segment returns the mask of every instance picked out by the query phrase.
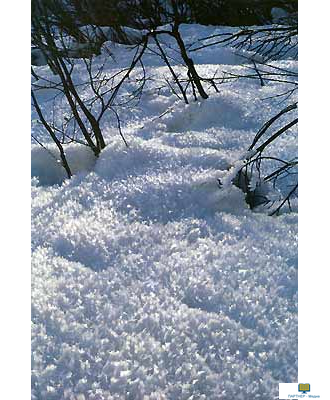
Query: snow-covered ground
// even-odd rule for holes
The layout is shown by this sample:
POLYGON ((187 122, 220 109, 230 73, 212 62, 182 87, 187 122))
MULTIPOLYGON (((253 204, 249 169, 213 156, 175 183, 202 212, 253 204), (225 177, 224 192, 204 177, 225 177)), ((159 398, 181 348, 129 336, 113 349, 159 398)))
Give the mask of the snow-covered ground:
MULTIPOLYGON (((218 178, 225 178, 231 166, 240 159, 264 122, 284 107, 277 98, 263 100, 286 89, 277 82, 261 87, 258 80, 241 80, 220 85, 218 94, 209 89, 210 99, 184 105, 167 88, 156 90, 170 72, 153 53, 145 56, 145 64, 153 79, 148 82, 140 102, 118 111, 129 148, 125 147, 117 129, 117 121, 110 112, 102 127, 108 144, 97 161, 84 145, 72 144, 67 147, 67 157, 74 173, 72 180, 65 180, 65 173, 51 155, 38 145, 32 144, 32 396, 35 400, 57 399, 100 400, 121 399, 262 400, 278 398, 278 382, 296 382, 297 376, 297 212, 271 217, 262 212, 252 212, 245 202, 243 192, 231 184, 219 189, 218 178)), ((229 48, 211 47, 192 54, 201 76, 211 76, 216 71, 243 72, 242 59, 229 48)), ((272 155, 287 159, 295 158, 297 151, 296 131, 292 129, 272 148, 272 155)), ((109 60, 109 74, 129 62, 130 53, 125 45, 112 46, 116 61, 109 60)), ((186 42, 219 32, 218 27, 183 26, 186 42)), ((33 116, 32 133, 44 142, 51 152, 56 150, 33 116)), ((52 88, 38 93, 42 108, 46 115, 52 111, 49 101, 52 88)), ((274 65, 297 70, 296 61, 277 60, 274 65)), ((47 66, 37 68, 38 72, 54 79, 47 66)), ((122 96, 129 94, 134 84, 134 78, 123 90, 122 96)), ((84 80, 82 67, 75 78, 84 80)))

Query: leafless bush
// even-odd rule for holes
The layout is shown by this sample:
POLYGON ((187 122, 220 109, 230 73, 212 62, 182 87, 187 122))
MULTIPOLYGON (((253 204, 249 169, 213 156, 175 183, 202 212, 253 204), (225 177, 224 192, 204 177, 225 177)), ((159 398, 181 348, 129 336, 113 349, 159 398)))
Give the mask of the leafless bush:
MULTIPOLYGON (((71 40, 67 33, 59 30, 54 32, 51 16, 47 19, 45 9, 42 18, 32 17, 32 40, 34 44, 45 56, 50 67, 54 74, 54 79, 42 76, 32 66, 31 70, 34 81, 32 85, 32 104, 39 118, 39 123, 43 126, 59 149, 62 164, 70 178, 72 174, 65 156, 65 145, 71 142, 76 142, 89 147, 97 158, 106 145, 102 129, 102 121, 105 115, 109 112, 114 115, 117 122, 119 132, 127 146, 128 145, 122 133, 119 115, 116 109, 115 101, 118 93, 123 84, 137 64, 142 63, 141 58, 146 46, 145 44, 136 46, 136 51, 130 66, 122 69, 110 77, 105 71, 105 64, 111 61, 111 54, 101 63, 95 63, 93 56, 92 42, 85 42, 81 48, 73 47, 71 40), (39 93, 50 89, 55 93, 52 99, 48 104, 52 110, 46 114, 39 105, 38 98, 39 93), (88 80, 76 82, 75 77, 77 66, 84 69, 88 80), (79 64, 75 59, 80 58, 79 64)), ((134 95, 128 99, 127 103, 140 96, 145 80, 143 76, 134 95)))
MULTIPOLYGON (((46 55, 50 68, 60 79, 52 81, 41 76, 32 68, 32 73, 36 81, 32 86, 32 103, 37 113, 39 120, 59 149, 62 164, 70 178, 72 174, 65 156, 65 143, 77 142, 88 146, 97 158, 106 145, 102 130, 102 120, 108 112, 114 116, 120 134, 128 147, 121 128, 120 108, 141 97, 148 77, 143 64, 143 57, 146 51, 151 51, 159 55, 171 73, 172 80, 166 78, 166 83, 177 97, 188 103, 190 94, 196 100, 209 98, 206 85, 218 92, 221 83, 237 79, 256 79, 263 86, 273 81, 287 85, 287 90, 274 96, 284 102, 292 97, 298 86, 296 73, 271 64, 271 59, 284 57, 289 51, 294 57, 297 44, 297 27, 295 19, 288 21, 288 25, 266 27, 244 28, 232 33, 225 33, 200 39, 197 43, 187 46, 182 37, 179 26, 187 20, 187 2, 172 0, 167 1, 169 8, 163 7, 162 2, 154 0, 150 3, 151 7, 144 12, 141 22, 146 29, 138 38, 132 48, 134 53, 131 64, 110 76, 104 72, 107 59, 96 65, 93 56, 98 50, 94 48, 108 38, 102 36, 102 32, 97 25, 91 25, 95 32, 101 32, 98 43, 93 42, 76 26, 63 29, 53 29, 52 14, 47 18, 47 10, 43 10, 43 18, 32 17, 32 42, 46 55), (190 54, 210 46, 227 44, 237 49, 247 49, 250 53, 249 60, 245 63, 246 73, 237 74, 225 72, 220 76, 202 77, 198 74, 190 54), (81 69, 83 64, 88 80, 77 84, 73 78, 76 64, 72 50, 67 41, 68 33, 80 44, 82 53, 75 53, 77 57, 85 57, 79 63, 81 69), (38 103, 38 91, 49 87, 57 92, 53 99, 53 109, 52 118, 47 119, 38 103), (166 44, 160 39, 162 34, 174 39, 181 64, 186 68, 186 76, 177 73, 166 44), (136 68, 140 67, 140 76, 133 94, 126 99, 117 102, 119 91, 136 68), (63 101, 71 112, 58 119, 53 116, 60 107, 55 107, 63 101), (159 15, 165 16, 170 25, 165 29, 156 27, 160 22, 159 15), (83 93, 90 93, 87 97, 81 93, 87 88, 83 93)), ((235 182, 239 186, 244 187, 251 208, 263 202, 267 204, 268 198, 257 199, 257 191, 250 189, 250 177, 258 175, 259 181, 271 182, 275 185, 278 180, 296 173, 297 160, 282 160, 267 154, 267 150, 282 135, 298 122, 296 117, 273 133, 269 133, 282 116, 297 109, 297 103, 292 103, 266 122, 257 134, 249 149, 249 155, 235 182), (269 161, 278 163, 273 171, 266 176, 262 176, 261 166, 269 161), (242 185, 242 177, 247 181, 242 185)), ((285 203, 290 204, 290 200, 296 193, 298 186, 294 185, 283 198, 283 203, 273 212, 277 214, 285 203)), ((116 22, 112 28, 120 40, 129 43, 129 39, 120 25, 116 22)), ((70 18, 66 18, 63 9, 57 17, 61 24, 75 24, 70 18)))
POLYGON ((259 81, 261 86, 276 82, 287 88, 269 98, 278 99, 280 103, 284 103, 282 110, 266 121, 257 133, 248 151, 248 155, 244 161, 244 165, 233 180, 233 184, 241 188, 246 194, 246 200, 251 208, 264 204, 270 208, 270 215, 279 214, 285 204, 291 211, 291 200, 297 196, 298 188, 297 173, 298 159, 284 160, 272 155, 278 139, 289 132, 291 128, 299 122, 296 115, 297 107, 297 102, 291 100, 298 89, 297 72, 274 65, 271 61, 281 59, 290 54, 291 58, 296 59, 297 55, 298 36, 297 21, 293 15, 288 20, 284 21, 288 25, 275 25, 267 27, 244 28, 234 32, 215 35, 200 39, 190 50, 192 52, 200 50, 210 46, 229 45, 235 49, 244 49, 250 52, 250 56, 242 56, 245 61, 245 73, 223 72, 222 76, 216 76, 212 78, 217 85, 239 79, 250 79, 259 81), (266 183, 271 183, 275 189, 280 184, 285 187, 279 200, 274 201, 266 197, 259 188, 266 183), (265 170, 271 171, 264 175, 265 170), (282 119, 292 115, 288 122, 288 118, 282 119), (251 181, 256 182, 251 187, 251 181), (277 127, 274 132, 273 126, 277 127), (282 184, 284 180, 286 184, 282 184))
POLYGON ((248 150, 248 155, 244 161, 244 165, 239 170, 233 182, 237 186, 241 188, 246 194, 246 200, 252 209, 262 204, 271 208, 270 215, 278 214, 286 203, 291 211, 291 202, 292 198, 296 197, 298 188, 297 175, 298 159, 284 160, 271 155, 268 150, 272 145, 276 144, 276 140, 283 135, 289 132, 290 129, 298 123, 298 119, 294 114, 289 122, 285 123, 280 127, 271 132, 273 124, 278 123, 283 115, 294 113, 297 109, 297 101, 284 108, 278 113, 266 122, 258 132, 248 150), (258 188, 265 183, 271 183, 274 189, 282 179, 288 180, 287 181, 285 193, 282 193, 281 199, 276 202, 267 198, 258 188), (266 169, 264 165, 271 164, 272 171, 264 176, 262 171, 266 169), (252 179, 257 183, 255 187, 250 187, 252 179))

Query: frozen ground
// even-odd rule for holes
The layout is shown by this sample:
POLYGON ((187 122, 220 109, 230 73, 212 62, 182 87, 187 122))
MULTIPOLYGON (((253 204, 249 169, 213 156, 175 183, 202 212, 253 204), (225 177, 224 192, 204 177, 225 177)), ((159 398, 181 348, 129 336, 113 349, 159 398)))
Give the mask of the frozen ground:
MULTIPOLYGON (((206 101, 184 105, 166 89, 157 94, 155 89, 168 72, 151 53, 146 59, 146 65, 153 75, 139 104, 132 105, 120 114, 129 148, 124 147, 111 114, 103 125, 108 145, 96 162, 85 147, 70 144, 66 153, 75 175, 71 180, 64 180, 64 173, 47 151, 32 144, 32 399, 37 400, 55 399, 100 400, 120 399, 265 400, 278 398, 278 382, 294 382, 297 378, 297 216, 295 212, 275 217, 253 212, 247 207, 241 190, 229 186, 220 191, 217 182, 246 150, 260 126, 283 107, 276 99, 262 100, 283 90, 277 83, 261 87, 258 81, 239 81, 225 84, 206 101)), ((241 60, 229 49, 209 48, 195 57, 202 75, 211 75, 215 70, 238 71, 241 60)), ((291 132, 280 139, 272 154, 289 159, 297 153, 295 132, 291 132)), ((218 31, 214 28, 192 26, 183 28, 187 40, 218 31)), ((128 62, 126 46, 116 46, 117 65, 111 60, 109 72, 128 62)), ((49 112, 50 88, 39 95, 44 112, 49 112)), ((296 61, 278 60, 275 65, 295 69, 296 61)), ((45 135, 33 120, 32 132, 45 142, 45 135)), ((39 67, 38 71, 53 78, 47 67, 39 67)))

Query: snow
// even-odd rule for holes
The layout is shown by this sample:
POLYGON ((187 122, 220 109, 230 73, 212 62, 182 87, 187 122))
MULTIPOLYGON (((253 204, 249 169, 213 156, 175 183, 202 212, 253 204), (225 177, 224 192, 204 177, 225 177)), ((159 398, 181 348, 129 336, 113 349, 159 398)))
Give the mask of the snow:
MULTIPOLYGON (((105 26, 100 26, 84 25, 78 29, 84 34, 84 36, 90 40, 95 41, 99 40, 106 41, 106 40, 111 41, 111 40, 115 41, 118 39, 116 31, 113 28, 105 26)), ((121 31, 124 33, 128 40, 132 42, 131 44, 135 44, 141 42, 143 35, 148 32, 145 30, 138 30, 133 28, 127 27, 121 27, 121 31)))
POLYGON ((281 8, 275 7, 273 7, 271 11, 271 14, 273 23, 278 23, 282 21, 284 18, 284 20, 288 18, 289 17, 289 13, 285 10, 281 8))
MULTIPOLYGON (((167 89, 155 90, 170 73, 152 53, 145 56, 145 66, 153 75, 139 103, 133 103, 120 113, 123 133, 129 145, 127 149, 118 132, 114 115, 109 113, 103 124, 103 131, 108 145, 96 161, 86 146, 75 144, 66 145, 66 154, 74 175, 71 180, 67 180, 55 147, 41 130, 33 114, 32 132, 48 150, 32 143, 32 398, 93 400, 128 399, 154 400, 167 399, 248 400, 277 398, 279 382, 295 382, 297 378, 297 213, 284 213, 278 217, 270 217, 264 212, 252 212, 245 201, 243 192, 230 183, 256 133, 266 120, 283 108, 278 99, 261 100, 285 90, 285 85, 272 82, 261 88, 259 81, 240 80, 221 85, 219 94, 211 91, 209 99, 184 105, 167 89), (224 184, 219 188, 218 179, 224 184)), ((216 71, 243 71, 240 58, 229 48, 205 48, 205 57, 192 53, 202 76, 212 75, 216 71)), ((270 151, 275 156, 291 159, 297 154, 296 129, 292 128, 270 151)), ((132 58, 129 46, 111 44, 115 60, 108 63, 109 75, 132 58)), ((187 41, 226 29, 193 25, 182 28, 187 41)), ((54 89, 45 89, 37 93, 43 110, 48 117, 53 109, 48 105, 54 89)), ((277 60, 275 66, 297 69, 294 60, 277 60)), ((137 71, 123 89, 122 96, 132 92, 137 71)), ((36 71, 52 80, 56 79, 48 68, 40 66, 36 71)), ((75 80, 83 79, 84 69, 79 68, 75 80)), ((61 103, 57 105, 62 116, 66 111, 61 103)))
POLYGON ((43 52, 39 49, 35 47, 34 47, 32 48, 31 49, 31 61, 32 65, 43 66, 43 65, 47 65, 47 58, 43 52))

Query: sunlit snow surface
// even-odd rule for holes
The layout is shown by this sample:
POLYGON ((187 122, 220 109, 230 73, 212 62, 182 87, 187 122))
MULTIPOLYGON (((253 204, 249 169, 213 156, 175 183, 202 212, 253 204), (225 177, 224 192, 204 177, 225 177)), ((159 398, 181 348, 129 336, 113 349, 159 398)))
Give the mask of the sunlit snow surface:
MULTIPOLYGON (((236 186, 219 189, 218 181, 246 150, 260 126, 283 107, 278 99, 261 100, 282 91, 282 86, 273 83, 261 88, 259 81, 241 81, 224 84, 207 101, 183 105, 168 89, 158 94, 155 89, 169 71, 151 54, 146 56, 146 66, 154 78, 147 86, 141 101, 121 112, 123 131, 130 147, 126 148, 118 133, 114 116, 110 113, 103 126, 108 145, 96 162, 85 147, 73 144, 68 147, 67 156, 75 174, 72 180, 64 180, 65 174, 48 152, 36 145, 32 146, 32 327, 32 396, 33 400, 56 399, 99 400, 122 399, 265 400, 278 398, 278 382, 293 382, 297 380, 297 216, 295 212, 277 217, 252 212, 245 203, 243 194, 236 186)), ((230 50, 210 47, 195 57, 200 73, 208 77, 217 70, 238 71, 240 60, 230 50)), ((280 139, 272 154, 289 160, 296 155, 296 131, 291 131, 280 139)), ((183 31, 188 42, 221 30, 214 27, 184 26, 183 31)), ((111 61, 108 67, 116 69, 129 60, 125 46, 114 48, 118 64, 111 61)), ((44 112, 49 112, 50 90, 38 95, 44 112)), ((282 59, 274 64, 286 68, 296 68, 296 62, 282 59)), ((46 134, 33 122, 33 133, 47 143, 46 134)), ((46 67, 39 67, 38 71, 54 79, 46 67)), ((54 152, 51 142, 47 148, 54 152)), ((124 90, 132 90, 129 83, 124 90)))

